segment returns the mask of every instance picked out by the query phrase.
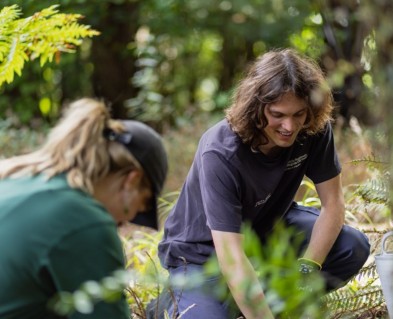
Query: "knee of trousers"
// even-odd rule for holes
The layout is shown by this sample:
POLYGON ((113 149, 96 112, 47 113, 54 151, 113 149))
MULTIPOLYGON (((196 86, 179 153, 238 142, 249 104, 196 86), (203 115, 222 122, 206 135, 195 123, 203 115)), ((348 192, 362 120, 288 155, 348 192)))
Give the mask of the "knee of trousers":
POLYGON ((359 270, 363 266, 370 254, 370 244, 367 236, 360 231, 356 229, 349 226, 345 226, 339 236, 338 241, 339 250, 344 250, 340 252, 344 254, 344 258, 351 262, 352 268, 359 270))
POLYGON ((323 274, 327 283, 327 291, 338 288, 342 286, 355 275, 356 275, 366 262, 370 253, 370 245, 367 237, 361 232, 349 226, 344 226, 344 227, 335 243, 324 264, 323 265, 323 274))

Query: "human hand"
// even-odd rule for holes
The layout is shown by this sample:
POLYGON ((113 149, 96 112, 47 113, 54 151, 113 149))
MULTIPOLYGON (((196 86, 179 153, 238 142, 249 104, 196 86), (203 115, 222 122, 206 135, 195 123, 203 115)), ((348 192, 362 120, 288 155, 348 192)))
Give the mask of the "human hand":
POLYGON ((309 274, 315 271, 318 271, 322 269, 322 265, 317 262, 310 259, 304 258, 300 258, 298 259, 299 267, 299 272, 303 274, 309 274))
POLYGON ((322 268, 321 264, 317 262, 310 259, 304 258, 299 258, 298 261, 298 269, 301 274, 302 274, 302 278, 301 283, 299 287, 299 290, 312 292, 312 285, 310 285, 310 274, 321 270, 322 268))

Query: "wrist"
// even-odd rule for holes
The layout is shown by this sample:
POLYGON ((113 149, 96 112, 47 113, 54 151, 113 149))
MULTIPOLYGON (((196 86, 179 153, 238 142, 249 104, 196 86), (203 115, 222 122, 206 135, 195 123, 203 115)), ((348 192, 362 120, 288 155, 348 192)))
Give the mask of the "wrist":
POLYGON ((322 265, 319 263, 313 260, 306 258, 300 258, 298 259, 299 265, 299 270, 301 273, 308 274, 315 271, 319 271, 322 269, 322 265))

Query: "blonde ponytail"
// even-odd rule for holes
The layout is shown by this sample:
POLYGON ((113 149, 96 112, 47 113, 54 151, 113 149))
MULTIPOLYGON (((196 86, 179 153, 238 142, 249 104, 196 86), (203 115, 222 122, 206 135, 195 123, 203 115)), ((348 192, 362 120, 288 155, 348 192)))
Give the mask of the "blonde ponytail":
POLYGON ((45 144, 35 152, 0 161, 0 178, 29 176, 43 173, 49 178, 62 173, 66 173, 68 182, 71 187, 78 188, 93 194, 93 183, 107 174, 116 166, 117 169, 139 167, 139 165, 130 153, 123 146, 105 139, 103 133, 104 129, 108 128, 116 132, 123 132, 123 126, 120 121, 111 120, 109 112, 104 103, 94 99, 84 98, 72 103, 60 122, 51 131, 45 144))

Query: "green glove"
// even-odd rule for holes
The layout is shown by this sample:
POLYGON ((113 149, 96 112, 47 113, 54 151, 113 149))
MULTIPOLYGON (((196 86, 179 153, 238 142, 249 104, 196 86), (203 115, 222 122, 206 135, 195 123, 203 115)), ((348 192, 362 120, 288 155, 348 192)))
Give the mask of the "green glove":
POLYGON ((299 272, 303 274, 309 274, 315 271, 317 271, 321 270, 322 266, 318 263, 310 259, 304 258, 300 258, 298 259, 299 265, 299 272))
POLYGON ((299 258, 298 261, 299 272, 302 274, 302 279, 299 288, 299 290, 311 292, 313 291, 312 286, 312 275, 310 278, 310 274, 321 270, 322 266, 318 263, 310 259, 304 258, 299 258))

